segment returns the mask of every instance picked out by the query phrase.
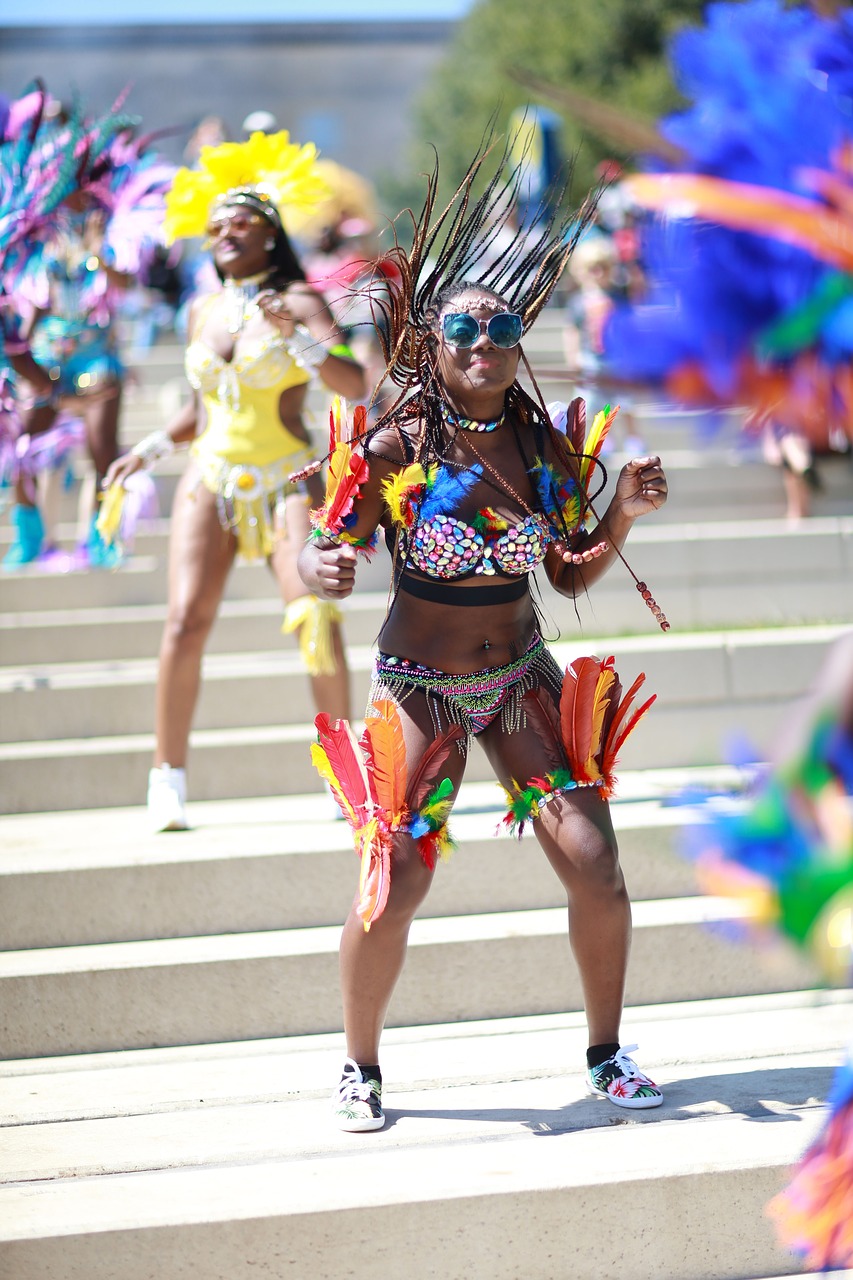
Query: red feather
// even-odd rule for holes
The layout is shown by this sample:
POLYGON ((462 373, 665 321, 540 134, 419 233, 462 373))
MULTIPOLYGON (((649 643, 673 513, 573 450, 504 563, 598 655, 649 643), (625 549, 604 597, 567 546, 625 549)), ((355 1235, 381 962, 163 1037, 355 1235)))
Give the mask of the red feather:
POLYGON ((620 734, 620 727, 630 711, 636 695, 646 679, 645 673, 640 673, 616 707, 602 739, 606 751, 611 750, 610 744, 618 740, 619 746, 624 741, 626 734, 620 734))
POLYGON ((367 424, 367 411, 365 405, 359 404, 354 407, 353 416, 353 427, 349 438, 356 443, 364 435, 367 424))
POLYGON ((329 441, 328 454, 330 458, 334 452, 339 439, 340 423, 340 405, 337 397, 335 397, 330 405, 329 418, 329 441))
POLYGON ((423 803, 432 787, 437 774, 448 757, 453 746, 459 739, 465 736, 461 726, 452 725, 447 732, 437 737, 428 747, 410 778, 407 792, 409 808, 413 811, 418 810, 423 803))
POLYGON ((602 664, 597 658, 590 656, 576 659, 567 670, 564 679, 560 708, 561 716, 562 739, 573 775, 578 782, 595 781, 595 775, 591 774, 589 768, 596 688, 602 664))
POLYGON ((523 697, 522 704, 528 720, 538 735, 546 752, 546 761, 551 771, 566 768, 566 761, 562 745, 560 716, 556 706, 548 696, 542 696, 538 690, 530 690, 523 697))
POLYGON ((361 455, 355 454, 346 442, 339 442, 331 458, 326 487, 326 498, 320 513, 321 526, 327 533, 339 533, 343 527, 345 517, 351 513, 355 501, 360 494, 361 486, 369 478, 369 466, 361 455))
POLYGON ((359 821, 365 823, 372 808, 368 777, 360 747, 347 719, 332 722, 326 713, 319 713, 315 719, 315 724, 321 744, 325 750, 339 786, 353 808, 359 821))
POLYGON ((586 408, 585 401, 581 398, 576 398, 569 404, 567 412, 567 425, 566 429, 567 437, 576 453, 582 454, 586 435, 586 408))
POLYGON ((613 735, 605 745, 602 755, 602 774, 612 783, 611 775, 617 759, 618 754, 627 738, 657 698, 657 694, 653 694, 649 699, 633 712, 618 735, 613 735))

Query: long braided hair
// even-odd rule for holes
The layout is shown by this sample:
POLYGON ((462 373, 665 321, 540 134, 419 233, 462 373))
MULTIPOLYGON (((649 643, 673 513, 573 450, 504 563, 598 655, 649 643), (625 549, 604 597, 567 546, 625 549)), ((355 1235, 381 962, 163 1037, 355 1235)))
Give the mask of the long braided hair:
MULTIPOLYGON (((566 208, 568 179, 550 190, 525 232, 510 234, 525 172, 524 160, 510 164, 514 139, 508 139, 500 152, 489 133, 445 207, 436 215, 439 174, 438 156, 429 176, 423 209, 417 218, 409 211, 413 226, 412 248, 407 252, 397 243, 389 255, 399 271, 399 284, 375 297, 366 287, 386 364, 384 379, 399 389, 393 401, 362 439, 365 452, 385 456, 372 442, 378 432, 418 422, 413 460, 424 466, 444 462, 447 449, 441 391, 436 372, 436 323, 444 305, 472 289, 487 294, 496 304, 520 315, 526 333, 549 299, 578 242, 594 216, 598 192, 590 193, 577 211, 566 208), (497 159, 480 195, 474 198, 474 188, 485 175, 486 161, 497 159)), ((506 393, 505 409, 527 470, 533 464, 522 443, 527 439, 541 457, 546 438, 565 472, 577 480, 577 456, 553 427, 542 396, 522 350, 522 360, 536 393, 535 399, 516 380, 506 393)), ((393 593, 406 561, 413 530, 395 529, 393 593)), ((557 514, 566 542, 571 533, 557 514)))

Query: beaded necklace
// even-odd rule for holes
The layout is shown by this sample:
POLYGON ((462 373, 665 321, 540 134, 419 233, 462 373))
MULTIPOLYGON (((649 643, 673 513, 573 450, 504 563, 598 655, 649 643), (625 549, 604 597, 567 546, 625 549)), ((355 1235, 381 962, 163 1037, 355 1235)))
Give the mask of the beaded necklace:
POLYGON ((223 292, 226 326, 230 334, 237 335, 242 329, 246 321, 259 310, 255 300, 263 284, 271 274, 271 268, 250 277, 240 279, 227 276, 223 283, 223 292))
POLYGON ((454 414, 447 405, 442 402, 441 409, 442 416, 447 426, 459 430, 484 433, 496 431, 503 423, 505 418, 505 408, 497 419, 489 421, 479 421, 454 414))

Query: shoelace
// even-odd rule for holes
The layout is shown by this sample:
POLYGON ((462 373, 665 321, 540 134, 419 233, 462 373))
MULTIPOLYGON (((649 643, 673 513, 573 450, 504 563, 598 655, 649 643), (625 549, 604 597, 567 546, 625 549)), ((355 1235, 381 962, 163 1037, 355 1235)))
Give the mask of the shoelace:
POLYGON ((612 1061, 616 1062, 625 1077, 632 1079, 642 1075, 635 1062, 628 1055, 637 1050, 639 1046, 637 1044, 621 1047, 613 1057, 612 1061))
POLYGON ((342 1080, 337 1090, 337 1098, 339 1102, 370 1101, 372 1090, 370 1082, 365 1080, 357 1064, 348 1058, 345 1065, 353 1067, 353 1074, 347 1079, 342 1080))

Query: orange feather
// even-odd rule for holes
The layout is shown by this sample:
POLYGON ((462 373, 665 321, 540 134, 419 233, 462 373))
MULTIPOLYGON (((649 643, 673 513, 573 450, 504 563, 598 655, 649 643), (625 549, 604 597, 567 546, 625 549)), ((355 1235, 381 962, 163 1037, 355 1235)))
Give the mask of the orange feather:
POLYGON ((407 768, 405 744, 401 722, 396 704, 391 699, 384 699, 374 703, 376 714, 365 718, 365 729, 361 742, 367 756, 367 766, 371 781, 371 792, 377 805, 385 810, 392 825, 399 821, 405 807, 407 780, 407 768))
POLYGON ((359 900, 356 911, 363 924, 365 932, 369 931, 371 924, 380 917, 387 901, 390 885, 390 868, 391 854, 390 837, 385 833, 379 831, 377 823, 375 819, 355 833, 357 851, 360 855, 361 865, 359 888, 359 900))

